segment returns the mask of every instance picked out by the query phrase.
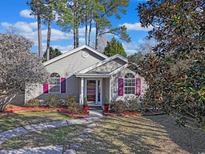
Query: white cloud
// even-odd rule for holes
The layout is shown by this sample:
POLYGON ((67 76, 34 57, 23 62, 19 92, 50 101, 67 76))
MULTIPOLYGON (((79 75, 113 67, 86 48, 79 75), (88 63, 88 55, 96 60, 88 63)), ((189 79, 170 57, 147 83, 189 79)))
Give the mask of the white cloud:
POLYGON ((31 15, 31 10, 26 9, 21 11, 20 10, 20 15, 21 17, 30 18, 35 18, 34 15, 31 15))
POLYGON ((58 49, 63 53, 64 53, 71 50, 72 48, 73 50, 73 45, 64 46, 58 45, 51 45, 54 49, 57 48, 58 49))
MULTIPOLYGON (((57 29, 52 28, 51 31, 51 41, 57 41, 61 40, 72 39, 72 37, 71 33, 66 33, 61 31, 57 29)), ((42 30, 42 34, 43 40, 46 40, 47 36, 47 29, 43 29, 45 30, 42 30)))
POLYGON ((137 43, 131 42, 129 43, 122 43, 125 50, 128 55, 130 55, 137 52, 137 43))
POLYGON ((149 31, 153 29, 153 28, 154 27, 150 26, 146 28, 141 26, 141 23, 135 22, 137 23, 125 23, 119 26, 122 26, 123 25, 127 27, 127 30, 141 31, 149 31))
POLYGON ((17 22, 14 24, 13 24, 6 22, 2 22, 1 25, 5 30, 8 30, 9 28, 13 28, 16 32, 21 33, 28 33, 33 32, 33 29, 36 29, 37 25, 36 26, 36 22, 29 23, 23 22, 19 22, 21 21, 17 22))
MULTIPOLYGON (((15 23, 3 22, 0 23, 0 27, 3 31, 20 35, 30 40, 34 43, 34 47, 38 45, 38 37, 37 26, 37 22, 25 22, 19 21, 15 23)), ((63 52, 68 51, 73 48, 72 39, 73 41, 73 34, 71 30, 69 33, 67 33, 62 31, 58 29, 52 28, 51 31, 51 46, 55 48, 57 48, 63 52), (67 46, 58 45, 56 44, 60 42, 58 41, 63 41, 66 40, 66 42, 70 42, 71 44, 67 46)), ((42 41, 43 49, 44 51, 46 47, 47 35, 47 27, 42 25, 42 41)), ((79 27, 79 41, 80 45, 84 45, 85 44, 84 39, 85 31, 85 27, 81 27, 80 29, 79 27)), ((91 35, 91 44, 93 44, 93 42, 95 34, 95 28, 92 28, 91 35)))
MULTIPOLYGON (((71 50, 72 48, 73 50, 73 45, 69 45, 65 46, 52 44, 50 45, 53 49, 57 49, 55 48, 59 49, 62 53, 64 53, 71 50)), ((45 51, 46 51, 46 43, 44 43, 46 42, 42 43, 42 50, 45 51)))
MULTIPOLYGON (((0 23, 0 25, 3 29, 4 30, 8 32, 11 31, 17 34, 21 35, 30 40, 34 42, 34 45, 37 45, 37 23, 35 22, 28 23, 26 22, 20 22, 20 21, 13 24, 6 22, 4 22, 0 23)), ((66 40, 72 39, 72 33, 66 33, 61 31, 57 29, 52 28, 51 31, 51 41, 55 41, 66 40)), ((45 42, 47 38, 47 29, 45 29, 42 25, 42 41, 45 42)))

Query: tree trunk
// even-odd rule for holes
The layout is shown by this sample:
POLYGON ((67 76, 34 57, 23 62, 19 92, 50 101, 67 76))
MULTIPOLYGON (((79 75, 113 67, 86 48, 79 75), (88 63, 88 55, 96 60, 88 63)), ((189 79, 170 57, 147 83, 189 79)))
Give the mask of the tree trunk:
POLYGON ((96 29, 95 42, 95 48, 97 51, 98 45, 98 35, 99 31, 98 33, 99 28, 98 27, 98 23, 96 21, 96 29))
POLYGON ((86 13, 85 22, 85 45, 89 44, 88 43, 87 39, 88 40, 87 32, 88 34, 88 17, 86 13))
POLYGON ((73 8, 73 38, 74 44, 74 48, 76 48, 76 1, 74 1, 74 4, 72 10, 73 8))
POLYGON ((3 112, 8 104, 15 98, 16 94, 12 94, 14 95, 6 96, 0 99, 0 112, 3 112))
POLYGON ((79 24, 77 20, 76 29, 76 48, 79 47, 79 24))
POLYGON ((76 47, 79 47, 79 19, 80 21, 79 17, 80 19, 79 12, 79 1, 77 0, 76 0, 75 4, 76 2, 75 14, 76 22, 75 20, 76 24, 75 22, 76 34, 76 47))
POLYGON ((88 40, 88 45, 90 46, 91 35, 92 25, 92 19, 90 19, 89 23, 89 27, 88 40))
POLYGON ((51 22, 49 18, 48 22, 48 26, 47 37, 47 45, 46 49, 47 61, 51 58, 49 57, 50 55, 50 46, 51 32, 51 22))
POLYGON ((42 57, 43 54, 42 53, 42 39, 41 26, 41 20, 40 15, 37 15, 37 22, 38 36, 38 55, 41 59, 42 57))
POLYGON ((73 31, 73 40, 74 42, 73 43, 75 49, 76 47, 76 31, 74 26, 73 31))

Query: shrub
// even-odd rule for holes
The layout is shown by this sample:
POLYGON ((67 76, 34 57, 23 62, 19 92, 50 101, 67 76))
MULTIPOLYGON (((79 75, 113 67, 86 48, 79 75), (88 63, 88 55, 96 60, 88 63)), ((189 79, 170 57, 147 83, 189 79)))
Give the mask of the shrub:
POLYGON ((49 107, 62 107, 63 106, 63 102, 62 101, 59 97, 55 96, 50 96, 46 98, 46 105, 49 107))
POLYGON ((34 99, 29 100, 25 105, 25 106, 32 107, 39 107, 40 105, 40 101, 39 100, 34 98, 34 99))
POLYGON ((66 103, 67 109, 68 107, 69 112, 74 113, 82 113, 83 111, 83 106, 82 106, 76 101, 76 97, 72 96, 69 96, 67 99, 66 103))
POLYGON ((129 111, 141 111, 142 110, 142 106, 140 101, 138 100, 140 99, 135 98, 137 99, 130 100, 129 99, 126 103, 129 111))
POLYGON ((113 112, 121 112, 128 111, 128 108, 125 102, 121 101, 116 101, 112 103, 110 107, 110 111, 113 112))

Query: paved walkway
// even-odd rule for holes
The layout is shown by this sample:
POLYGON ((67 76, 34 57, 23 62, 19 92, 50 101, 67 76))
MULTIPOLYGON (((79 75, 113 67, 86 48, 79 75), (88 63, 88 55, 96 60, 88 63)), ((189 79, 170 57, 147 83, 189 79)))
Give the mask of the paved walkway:
MULTIPOLYGON (((1 149, 0 154, 62 154, 63 152, 62 153, 63 149, 63 146, 45 146, 47 147, 43 147, 29 148, 24 148, 16 150, 2 150, 1 149)), ((66 151, 65 150, 64 154, 75 154, 76 152, 74 150, 70 149, 66 151)))
MULTIPOLYGON (((87 124, 88 126, 76 140, 76 141, 80 141, 86 138, 88 133, 92 132, 92 128, 96 126, 93 122, 97 121, 98 120, 103 116, 100 112, 90 111, 90 113, 88 117, 83 119, 74 119, 62 121, 57 121, 45 123, 37 124, 27 125, 23 127, 19 127, 11 130, 0 133, 0 144, 1 144, 10 139, 14 137, 20 136, 31 132, 40 131, 51 128, 57 128, 59 127, 72 125, 79 124, 87 124)), ((19 149, 15 150, 2 150, 1 149, 0 154, 30 154, 37 153, 44 154, 51 153, 53 154, 58 153, 62 153, 63 151, 63 147, 61 146, 48 146, 46 147, 26 148, 19 149)), ((70 146, 71 149, 66 150, 64 153, 67 154, 74 154, 76 149, 81 145, 77 143, 70 146)))

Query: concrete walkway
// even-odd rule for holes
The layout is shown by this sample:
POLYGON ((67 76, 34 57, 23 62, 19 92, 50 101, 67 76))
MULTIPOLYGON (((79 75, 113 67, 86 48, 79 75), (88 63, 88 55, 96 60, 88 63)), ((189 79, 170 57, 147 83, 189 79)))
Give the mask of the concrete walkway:
POLYGON ((71 149, 67 150, 64 153, 63 150, 63 146, 45 146, 47 147, 43 147, 29 148, 24 148, 16 150, 2 150, 1 149, 0 154, 63 154, 61 153, 68 154, 73 154, 77 153, 75 151, 71 149))
MULTIPOLYGON (((93 122, 94 122, 100 119, 100 118, 104 116, 99 112, 94 111, 90 111, 89 115, 87 118, 81 119, 74 119, 62 121, 57 121, 45 123, 37 124, 27 125, 23 127, 19 127, 11 130, 0 133, 0 144, 1 144, 10 139, 14 137, 20 136, 32 132, 45 130, 51 128, 55 128, 72 125, 79 124, 87 124, 88 126, 76 140, 76 141, 83 140, 86 136, 86 134, 92 132, 92 128, 96 126, 93 122)), ((29 154, 38 153, 42 154, 53 153, 51 154, 59 153, 63 153, 63 146, 48 146, 46 147, 26 148, 19 149, 15 150, 2 150, 1 149, 0 154, 29 154)), ((74 154, 76 149, 81 145, 77 144, 73 144, 71 147, 71 149, 66 150, 64 153, 69 154, 74 154)))

